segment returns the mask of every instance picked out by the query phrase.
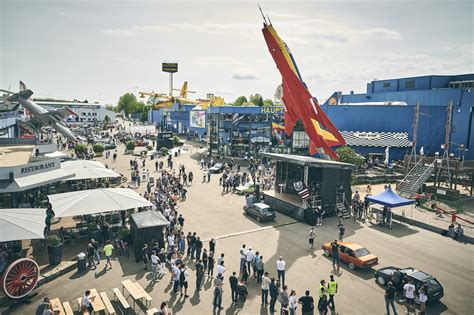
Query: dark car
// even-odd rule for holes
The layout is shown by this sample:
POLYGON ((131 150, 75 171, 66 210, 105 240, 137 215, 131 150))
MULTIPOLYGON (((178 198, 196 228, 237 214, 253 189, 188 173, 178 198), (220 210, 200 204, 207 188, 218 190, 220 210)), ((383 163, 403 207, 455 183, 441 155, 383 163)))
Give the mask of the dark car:
POLYGON ((223 163, 216 163, 215 165, 208 169, 212 173, 222 173, 224 171, 224 167, 225 168, 223 163))
POLYGON ((104 149, 107 150, 116 149, 116 145, 112 143, 107 143, 105 144, 104 145, 104 149))
MULTIPOLYGON (((394 283, 398 290, 402 290, 404 284, 408 282, 408 281, 412 279, 417 291, 419 290, 422 285, 427 284, 428 288, 428 294, 427 292, 428 302, 438 300, 443 297, 444 293, 444 289, 437 279, 428 274, 410 267, 406 268, 400 268, 400 271, 403 276, 403 280, 399 283, 394 283)), ((390 266, 380 269, 375 272, 375 277, 376 281, 379 285, 384 286, 390 281, 392 281, 392 276, 395 272, 397 267, 390 266)), ((415 296, 415 302, 419 304, 418 296, 415 296)))
POLYGON ((255 203, 251 205, 243 207, 245 214, 249 215, 256 218, 258 222, 275 220, 276 216, 275 212, 271 209, 271 207, 263 203, 255 203))

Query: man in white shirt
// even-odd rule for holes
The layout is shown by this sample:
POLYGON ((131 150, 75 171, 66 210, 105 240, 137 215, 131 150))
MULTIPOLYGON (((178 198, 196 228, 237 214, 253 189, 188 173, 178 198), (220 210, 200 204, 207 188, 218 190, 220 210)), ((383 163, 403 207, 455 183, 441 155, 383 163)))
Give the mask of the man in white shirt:
POLYGON ((249 247, 249 250, 244 254, 246 254, 247 270, 249 273, 250 275, 251 269, 251 263, 253 260, 255 256, 254 252, 253 252, 251 247, 249 247))
POLYGON ((403 286, 404 293, 406 300, 407 313, 411 313, 410 312, 412 309, 415 313, 413 306, 415 295, 415 293, 416 289, 414 283, 413 285, 413 280, 410 280, 408 283, 403 286))
POLYGON ((285 285, 285 270, 286 262, 284 261, 282 256, 280 256, 276 263, 277 270, 278 276, 278 281, 280 281, 281 285, 285 285))
POLYGON ((241 249, 240 250, 240 273, 244 272, 243 271, 244 266, 246 262, 246 246, 247 245, 243 244, 241 249))
POLYGON ((93 306, 92 308, 91 302, 96 298, 94 297, 90 297, 90 290, 87 290, 81 300, 81 311, 88 311, 90 314, 93 310, 93 306))
POLYGON ((158 270, 158 265, 160 261, 158 256, 157 255, 155 251, 153 251, 151 255, 151 263, 152 275, 152 279, 153 283, 156 282, 158 270))
POLYGON ((169 234, 167 239, 168 241, 168 252, 172 252, 174 248, 175 244, 175 239, 173 234, 169 234))
POLYGON ((173 293, 176 294, 178 290, 179 286, 180 274, 181 272, 178 266, 174 265, 172 268, 173 289, 173 293))
POLYGON ((217 274, 221 274, 224 278, 225 267, 224 266, 224 261, 222 261, 217 265, 216 272, 217 270, 217 274))
POLYGON ((269 275, 268 272, 265 272, 262 278, 261 286, 262 294, 262 305, 266 305, 268 304, 268 300, 269 286, 271 282, 271 281, 268 276, 269 275))

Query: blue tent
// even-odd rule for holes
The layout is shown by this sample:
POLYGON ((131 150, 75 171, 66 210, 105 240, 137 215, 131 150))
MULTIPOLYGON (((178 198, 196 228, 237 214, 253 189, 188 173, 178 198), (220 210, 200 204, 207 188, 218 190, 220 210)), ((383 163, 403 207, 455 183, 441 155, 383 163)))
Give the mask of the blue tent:
POLYGON ((393 192, 391 188, 388 188, 382 192, 378 194, 373 196, 369 196, 365 197, 366 200, 389 207, 393 208, 394 207, 398 207, 412 204, 415 202, 412 200, 406 199, 393 192))

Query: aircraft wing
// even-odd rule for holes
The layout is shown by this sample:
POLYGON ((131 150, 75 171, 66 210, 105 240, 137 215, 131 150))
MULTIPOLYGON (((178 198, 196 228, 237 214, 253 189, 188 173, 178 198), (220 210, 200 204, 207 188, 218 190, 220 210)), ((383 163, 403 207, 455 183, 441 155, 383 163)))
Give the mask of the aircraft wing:
POLYGON ((312 155, 317 152, 324 153, 336 159, 337 155, 332 151, 331 146, 345 145, 345 140, 322 110, 317 101, 310 93, 302 80, 301 76, 292 55, 287 46, 279 37, 271 24, 264 23, 263 34, 268 47, 271 54, 283 79, 283 102, 285 106, 285 125, 288 125, 286 132, 291 131, 297 120, 301 120, 310 139, 310 151, 312 155))
POLYGON ((38 115, 39 120, 45 120, 43 119, 49 120, 52 118, 55 122, 61 121, 72 115, 77 116, 77 114, 73 111, 67 107, 63 107, 55 110, 51 110, 46 113, 45 113, 38 115))

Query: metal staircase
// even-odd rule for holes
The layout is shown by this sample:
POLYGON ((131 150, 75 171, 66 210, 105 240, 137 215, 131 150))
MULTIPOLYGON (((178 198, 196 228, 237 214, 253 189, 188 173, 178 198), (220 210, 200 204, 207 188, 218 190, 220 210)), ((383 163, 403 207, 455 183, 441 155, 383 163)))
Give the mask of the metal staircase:
POLYGON ((336 212, 338 217, 346 219, 351 217, 351 215, 349 211, 350 207, 349 203, 347 201, 345 196, 345 192, 339 192, 338 190, 336 198, 336 212))
POLYGON ((309 203, 312 209, 319 208, 321 208, 322 200, 321 190, 319 186, 316 186, 315 189, 314 193, 310 195, 309 203))
POLYGON ((432 174, 435 168, 436 160, 435 160, 430 164, 425 164, 421 158, 407 174, 403 180, 397 185, 396 189, 399 193, 401 195, 408 198, 412 197, 422 186, 429 178, 432 174))

